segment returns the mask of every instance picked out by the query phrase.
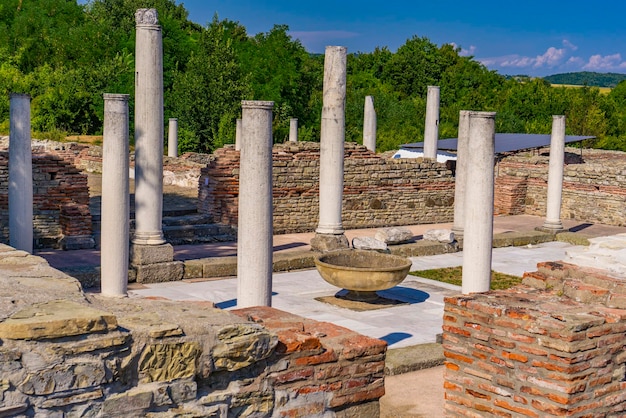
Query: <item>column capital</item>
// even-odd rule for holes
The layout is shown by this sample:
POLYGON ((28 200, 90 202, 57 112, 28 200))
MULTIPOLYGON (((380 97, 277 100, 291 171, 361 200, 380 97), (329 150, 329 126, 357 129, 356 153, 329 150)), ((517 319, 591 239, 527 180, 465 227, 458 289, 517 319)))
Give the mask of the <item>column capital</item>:
POLYGON ((269 110, 273 109, 274 103, 273 101, 266 101, 246 100, 242 100, 241 104, 242 108, 251 109, 256 109, 254 108, 263 109, 269 109, 269 110))
POLYGON ((148 8, 137 9, 135 15, 136 25, 158 25, 158 13, 156 9, 148 8))

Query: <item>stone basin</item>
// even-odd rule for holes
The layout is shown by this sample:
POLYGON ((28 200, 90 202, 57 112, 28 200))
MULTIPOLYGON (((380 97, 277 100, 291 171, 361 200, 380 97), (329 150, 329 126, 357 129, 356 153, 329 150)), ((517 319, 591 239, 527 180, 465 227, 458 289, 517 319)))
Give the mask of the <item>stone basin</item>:
POLYGON ((411 260, 404 257, 372 251, 348 249, 325 253, 315 258, 315 264, 318 271, 324 280, 333 285, 348 290, 346 298, 363 301, 374 300, 378 298, 376 291, 392 288, 402 282, 406 277, 412 264, 411 260))

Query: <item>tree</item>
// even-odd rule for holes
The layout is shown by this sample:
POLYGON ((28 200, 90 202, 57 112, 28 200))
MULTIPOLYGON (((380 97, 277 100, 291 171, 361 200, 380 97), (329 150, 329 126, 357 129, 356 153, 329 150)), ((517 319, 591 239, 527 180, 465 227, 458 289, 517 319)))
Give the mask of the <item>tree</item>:
POLYGON ((184 131, 193 134, 190 138, 181 137, 180 151, 210 152, 226 143, 233 143, 235 120, 240 113, 240 101, 250 97, 247 79, 243 74, 234 52, 231 39, 224 36, 227 24, 218 20, 216 15, 212 22, 202 33, 199 40, 197 52, 192 54, 185 71, 175 71, 174 76, 171 101, 171 113, 177 116, 179 124, 184 131))

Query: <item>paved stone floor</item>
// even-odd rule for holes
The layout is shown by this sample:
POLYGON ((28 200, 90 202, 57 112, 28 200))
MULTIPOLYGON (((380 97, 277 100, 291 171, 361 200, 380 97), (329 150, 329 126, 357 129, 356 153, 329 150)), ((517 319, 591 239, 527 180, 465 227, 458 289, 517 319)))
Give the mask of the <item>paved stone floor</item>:
MULTIPOLYGON (((391 289, 379 292, 380 296, 405 302, 407 304, 395 305, 386 308, 359 312, 321 302, 314 298, 334 295, 340 290, 324 281, 315 269, 273 274, 273 307, 316 320, 331 322, 369 336, 382 339, 388 342, 390 348, 397 348, 436 341, 437 334, 441 333, 444 296, 460 293, 460 287, 442 283, 409 275, 401 284, 391 289)), ((230 309, 236 306, 237 278, 226 278, 209 281, 184 281, 131 286, 130 297, 158 296, 174 300, 205 300, 214 302, 219 308, 230 309)), ((493 252, 493 270, 520 276, 525 271, 535 271, 537 262, 562 260, 565 256, 565 251, 575 246, 561 242, 550 242, 534 246, 497 248, 493 252)), ((424 257, 413 257, 412 270, 457 266, 462 265, 462 252, 424 257)))

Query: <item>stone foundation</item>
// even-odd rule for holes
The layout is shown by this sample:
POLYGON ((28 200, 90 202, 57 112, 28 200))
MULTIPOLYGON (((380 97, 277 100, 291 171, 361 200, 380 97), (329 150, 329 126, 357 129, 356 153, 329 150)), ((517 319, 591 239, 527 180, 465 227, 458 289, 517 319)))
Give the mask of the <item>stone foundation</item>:
POLYGON ((84 294, 76 280, 52 268, 41 258, 0 244, 0 399, 0 416, 160 416, 217 417, 244 416, 267 417, 375 417, 379 415, 378 400, 384 393, 384 366, 386 343, 331 324, 306 319, 267 307, 242 309, 230 312, 215 309, 210 302, 191 302, 179 303, 162 300, 107 298, 97 294, 84 294))
POLYGON ((447 416, 464 416, 473 417, 496 416, 510 417, 517 416, 539 417, 552 416, 582 417, 593 416, 623 416, 626 412, 626 287, 624 279, 603 271, 560 262, 539 263, 537 272, 524 274, 523 285, 508 290, 452 297, 445 300, 443 345, 445 358, 445 408, 447 416))

